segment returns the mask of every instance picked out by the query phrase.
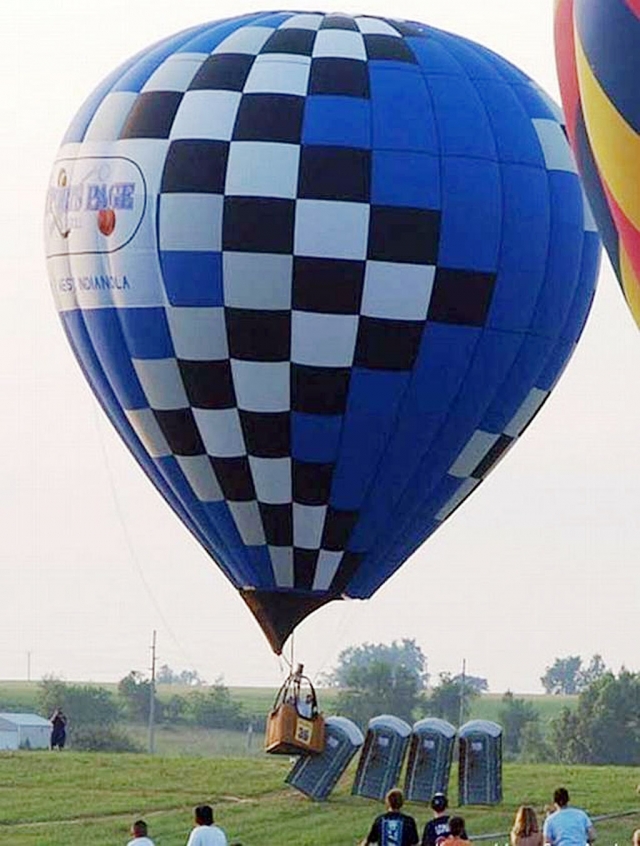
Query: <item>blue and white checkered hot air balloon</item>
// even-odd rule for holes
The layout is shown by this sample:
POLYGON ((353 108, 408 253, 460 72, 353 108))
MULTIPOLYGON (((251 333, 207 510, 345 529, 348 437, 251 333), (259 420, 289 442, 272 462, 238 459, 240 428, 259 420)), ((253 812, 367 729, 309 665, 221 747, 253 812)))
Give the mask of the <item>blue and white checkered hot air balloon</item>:
POLYGON ((335 598, 369 598, 481 482, 542 406, 577 343, 592 300, 599 259, 599 241, 588 213, 557 109, 531 80, 499 56, 472 42, 420 24, 375 17, 285 12, 254 14, 191 28, 145 50, 113 72, 81 107, 63 141, 51 175, 45 218, 49 277, 65 332, 93 391, 143 470, 248 603, 276 652, 304 616, 335 598))

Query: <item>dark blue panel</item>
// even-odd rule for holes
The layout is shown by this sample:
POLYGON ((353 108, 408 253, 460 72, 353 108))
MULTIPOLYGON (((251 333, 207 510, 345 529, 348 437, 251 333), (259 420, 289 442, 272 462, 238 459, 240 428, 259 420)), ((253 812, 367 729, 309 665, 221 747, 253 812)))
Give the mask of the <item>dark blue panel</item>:
POLYGON ((476 85, 479 94, 486 108, 493 130, 494 137, 498 152, 498 157, 501 162, 512 162, 545 168, 545 162, 538 135, 530 118, 511 86, 505 82, 479 81, 476 85))
POLYGON ((439 35, 439 39, 464 68, 469 77, 474 80, 483 79, 506 79, 513 82, 520 82, 529 80, 525 74, 493 52, 481 46, 462 37, 441 32, 439 35))
POLYGON ((549 185, 546 171, 515 165, 505 165, 501 168, 503 213, 502 220, 502 239, 497 280, 494 290, 487 323, 492 328, 516 331, 524 331, 529 327, 545 277, 550 228, 549 185))
POLYGON ((158 359, 174 357, 175 353, 168 325, 164 308, 119 308, 118 313, 121 321, 123 334, 129 351, 132 358, 151 359, 158 359))
POLYGON ((442 168, 442 194, 443 198, 438 265, 442 267, 490 272, 497 271, 500 245, 502 220, 500 170, 497 164, 487 160, 460 158, 444 158, 442 168))
POLYGON ((466 73, 457 58, 452 55, 445 44, 441 43, 437 36, 432 36, 430 32, 429 38, 409 37, 407 41, 417 59, 420 66, 427 77, 432 75, 465 76, 466 73))
POLYGON ((242 587, 251 586, 260 589, 271 589, 276 587, 274 579, 271 561, 268 548, 265 544, 261 546, 245 546, 244 551, 250 573, 250 581, 246 582, 242 587))
POLYGON ((293 412, 291 416, 291 451, 292 457, 302 461, 325 463, 333 462, 337 456, 343 418, 342 415, 317 415, 293 412))
POLYGON ((480 424, 481 429, 495 433, 502 432, 526 399, 530 392, 546 362, 551 346, 547 338, 536 335, 528 334, 523 337, 522 346, 518 355, 511 369, 501 387, 494 401, 488 409, 480 424))
POLYGON ((437 154, 439 150, 438 137, 432 107, 423 76, 416 67, 401 68, 389 67, 384 63, 376 63, 370 66, 370 78, 373 132, 373 144, 374 148, 421 151, 437 154))
POLYGON ((543 95, 531 81, 527 81, 513 87, 514 93, 518 98, 529 117, 534 118, 549 119, 558 120, 558 113, 552 109, 547 99, 543 99, 543 95))
POLYGON ((113 87, 113 91, 139 92, 152 74, 162 62, 193 37, 202 27, 198 26, 178 33, 159 42, 138 55, 138 60, 124 73, 113 87))
POLYGON ((357 510, 362 502, 375 474, 396 421, 399 404, 409 381, 409 374, 405 372, 373 371, 355 368, 352 372, 349 395, 343 428, 340 452, 334 472, 330 501, 333 507, 340 510, 357 510))
POLYGON ((302 129, 302 144, 321 144, 363 148, 371 148, 371 124, 370 105, 368 100, 345 96, 311 95, 305 101, 302 129))
POLYGON ((483 104, 473 82, 460 78, 456 78, 456 85, 452 86, 450 80, 446 77, 435 76, 429 79, 428 83, 434 103, 435 118, 437 123, 439 144, 443 154, 451 156, 462 156, 487 158, 492 160, 496 159, 497 154, 493 131, 483 104))
POLYGON ((596 0, 580 0, 574 4, 574 11, 576 30, 591 69, 609 99, 618 111, 636 132, 640 134, 640 99, 638 95, 638 82, 640 78, 640 52, 637 47, 640 42, 640 20, 623 0, 611 0, 605 4, 596 0))
POLYGON ((467 40, 459 36, 439 30, 434 32, 434 37, 452 57, 464 70, 465 77, 469 79, 493 79, 498 80, 502 77, 495 65, 495 56, 478 44, 467 40))
POLYGON ((582 261, 580 271, 579 279, 573 302, 569 311, 561 336, 568 339, 573 338, 577 342, 584 328, 592 302, 598 277, 601 255, 600 240, 596 232, 586 232, 584 237, 582 261))
POLYGON ((223 306, 222 271, 222 256, 219 252, 160 251, 160 258, 166 293, 170 303, 176 306, 223 306))
POLYGON ((581 189, 577 178, 571 174, 551 171, 548 176, 551 195, 552 216, 547 267, 544 284, 539 297, 532 326, 532 330, 556 337, 561 331, 574 295, 581 260, 584 236, 584 209, 581 189))
POLYGON ((395 205, 416 208, 441 209, 440 161, 438 157, 425 153, 406 151, 375 150, 373 154, 372 179, 372 203, 379 205, 395 205))
POLYGON ((83 311, 83 316, 92 347, 97 353, 101 365, 122 408, 129 410, 148 407, 148 403, 131 362, 130 355, 123 336, 122 329, 116 309, 93 309, 83 311))
POLYGON ((197 28, 195 34, 174 52, 178 53, 210 53, 229 35, 241 27, 249 25, 259 18, 260 14, 252 14, 236 18, 205 24, 197 28))
POLYGON ((575 348, 575 340, 571 339, 561 338, 554 346, 549 356, 545 367, 538 378, 536 386, 543 390, 551 390, 559 378, 567 364, 569 358, 572 354, 575 348))
POLYGON ((457 395, 469 368, 473 354, 480 337, 480 329, 474 328, 428 323, 424 332, 420 351, 409 387, 402 401, 391 441, 375 481, 361 510, 361 514, 349 544, 350 551, 365 552, 373 547, 383 525, 390 531, 396 518, 393 510, 423 459, 431 449, 437 449, 437 439, 448 418, 450 407, 457 395))

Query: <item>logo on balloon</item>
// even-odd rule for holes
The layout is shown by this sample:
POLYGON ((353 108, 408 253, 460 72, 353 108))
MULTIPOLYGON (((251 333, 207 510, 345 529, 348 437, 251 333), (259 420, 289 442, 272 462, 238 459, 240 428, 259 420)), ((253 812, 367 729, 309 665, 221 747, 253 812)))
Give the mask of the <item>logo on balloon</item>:
POLYGON ((134 236, 143 218, 146 206, 146 186, 142 172, 136 163, 124 157, 81 157, 74 159, 61 159, 55 163, 47 195, 45 219, 46 223, 47 255, 113 252, 125 246, 134 236))

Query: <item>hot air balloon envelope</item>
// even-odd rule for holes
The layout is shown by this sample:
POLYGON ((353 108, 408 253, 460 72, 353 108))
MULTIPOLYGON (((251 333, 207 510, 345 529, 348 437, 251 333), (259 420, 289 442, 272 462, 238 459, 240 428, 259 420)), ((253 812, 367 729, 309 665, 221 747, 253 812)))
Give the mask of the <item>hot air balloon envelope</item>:
POLYGON ((528 77, 484 47, 420 24, 376 17, 294 12, 260 13, 192 28, 162 41, 123 64, 97 88, 72 121, 52 171, 46 210, 46 250, 51 284, 66 334, 97 397, 144 471, 249 604, 276 652, 305 615, 334 598, 369 598, 478 485, 521 434, 552 390, 581 333, 593 294, 600 249, 556 108, 528 77))

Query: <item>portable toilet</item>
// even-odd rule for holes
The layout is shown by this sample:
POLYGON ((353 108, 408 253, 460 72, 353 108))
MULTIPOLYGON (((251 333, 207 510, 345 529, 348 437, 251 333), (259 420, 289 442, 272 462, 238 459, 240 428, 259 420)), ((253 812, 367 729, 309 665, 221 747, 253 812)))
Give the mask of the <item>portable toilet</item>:
POLYGON ((379 800, 383 800, 390 789, 398 785, 401 769, 411 733, 411 727, 401 719, 391 715, 381 715, 370 720, 352 789, 352 794, 379 800))
POLYGON ((459 731, 459 805, 479 804, 488 805, 496 804, 502 801, 502 727, 495 723, 485 720, 473 720, 462 726, 459 731))
POLYGON ((327 798, 352 759, 364 741, 363 734, 357 725, 347 718, 339 716, 333 716, 325 718, 325 744, 323 752, 317 755, 301 755, 284 780, 290 785, 314 800, 321 801, 327 798))
POLYGON ((449 722, 438 718, 425 718, 414 724, 410 740, 408 762, 405 780, 405 798, 410 801, 429 802, 435 793, 447 793, 455 742, 456 730, 449 722))

